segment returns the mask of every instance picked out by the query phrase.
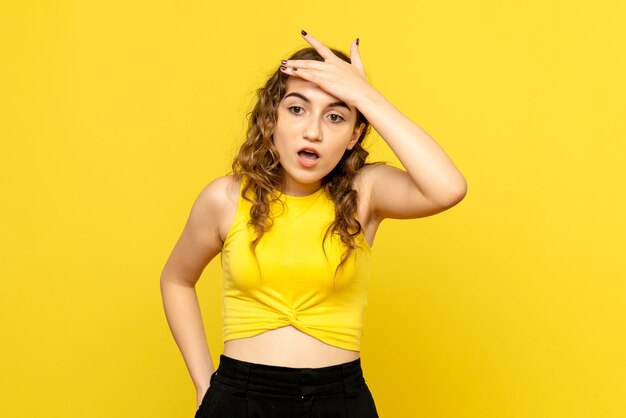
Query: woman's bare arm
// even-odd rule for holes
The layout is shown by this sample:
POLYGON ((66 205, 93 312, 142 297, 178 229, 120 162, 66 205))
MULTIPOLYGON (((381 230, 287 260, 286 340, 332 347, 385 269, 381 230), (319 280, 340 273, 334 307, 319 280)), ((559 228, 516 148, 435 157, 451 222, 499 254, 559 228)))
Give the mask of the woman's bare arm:
POLYGON ((429 216, 445 210, 457 204, 466 196, 467 184, 463 175, 443 149, 430 135, 401 112, 374 88, 370 88, 361 97, 357 106, 376 130, 391 148, 407 171, 388 165, 369 166, 364 180, 369 183, 371 210, 379 219, 390 218, 404 219, 429 216))
POLYGON ((205 333, 195 286, 207 264, 222 250, 222 243, 219 230, 220 220, 228 206, 227 187, 232 181, 229 175, 214 180, 201 191, 193 205, 187 222, 161 273, 160 284, 164 308, 169 327, 180 350, 197 391, 203 394, 209 386, 209 381, 214 368, 205 333))
POLYGON ((369 194, 366 199, 369 203, 369 217, 381 220, 385 218, 414 218, 432 215, 454 206, 466 196, 467 184, 463 175, 443 149, 428 133, 405 115, 368 82, 356 40, 351 43, 350 62, 346 62, 336 56, 330 48, 309 33, 302 31, 303 37, 325 60, 286 60, 281 68, 284 73, 316 84, 330 94, 357 108, 386 142, 406 169, 406 171, 387 165, 374 165, 363 171, 360 181, 369 194))

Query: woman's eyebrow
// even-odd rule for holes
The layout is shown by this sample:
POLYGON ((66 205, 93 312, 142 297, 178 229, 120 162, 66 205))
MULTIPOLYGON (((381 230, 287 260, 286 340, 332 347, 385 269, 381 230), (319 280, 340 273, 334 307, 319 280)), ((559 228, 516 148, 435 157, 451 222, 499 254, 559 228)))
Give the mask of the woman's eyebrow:
MULTIPOLYGON (((285 99, 291 96, 299 97, 300 98, 306 102, 310 104, 310 100, 308 98, 301 94, 296 92, 293 92, 288 94, 283 98, 285 99)), ((327 105, 330 107, 344 107, 349 111, 351 111, 350 107, 344 102, 340 101, 336 102, 334 102, 327 105)))

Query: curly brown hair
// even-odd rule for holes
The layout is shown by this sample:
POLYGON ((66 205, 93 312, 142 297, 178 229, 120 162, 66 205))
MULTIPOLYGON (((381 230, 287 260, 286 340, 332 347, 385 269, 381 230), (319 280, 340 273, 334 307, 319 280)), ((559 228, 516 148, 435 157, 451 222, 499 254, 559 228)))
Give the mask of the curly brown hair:
MULTIPOLYGON (((247 114, 249 117, 246 138, 232 164, 232 172, 237 180, 242 180, 244 174, 248 179, 241 192, 242 197, 252 203, 249 223, 256 231, 256 238, 250 242, 250 248, 254 255, 256 247, 264 233, 274 224, 270 212, 270 203, 280 201, 275 192, 283 190, 285 183, 284 169, 280 163, 280 156, 272 141, 279 106, 285 94, 288 75, 277 69, 270 76, 264 86, 256 90, 257 100, 252 110, 247 114), (253 198, 246 197, 249 190, 251 190, 253 198)), ((335 208, 335 220, 326 231, 321 245, 325 255, 324 243, 330 233, 338 234, 347 249, 335 271, 335 277, 338 270, 346 261, 357 246, 354 239, 361 231, 361 225, 355 216, 357 205, 357 191, 352 188, 354 178, 359 170, 366 165, 383 164, 383 162, 365 163, 369 153, 363 148, 362 143, 370 128, 369 121, 357 110, 356 127, 363 123, 366 125, 353 149, 346 151, 336 167, 321 180, 322 191, 333 201, 335 208)), ((288 60, 311 60, 324 61, 323 57, 311 46, 299 50, 290 56, 288 60)), ((341 51, 331 48, 332 52, 344 61, 351 63, 350 58, 341 51)))

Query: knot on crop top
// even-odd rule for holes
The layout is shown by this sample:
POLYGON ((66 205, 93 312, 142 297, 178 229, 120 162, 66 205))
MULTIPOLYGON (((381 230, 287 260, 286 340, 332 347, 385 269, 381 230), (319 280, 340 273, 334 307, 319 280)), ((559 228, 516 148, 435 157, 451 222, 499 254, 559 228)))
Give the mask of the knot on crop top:
POLYGON ((371 249, 365 240, 362 230, 355 240, 356 248, 334 277, 335 271, 346 248, 337 234, 329 234, 324 244, 326 257, 322 248, 324 233, 335 217, 334 203, 324 194, 323 188, 308 196, 292 196, 281 194, 279 199, 286 204, 271 202, 270 208, 274 221, 272 227, 263 235, 256 248, 256 260, 248 245, 256 235, 254 228, 248 225, 251 203, 241 197, 241 187, 234 221, 223 245, 221 256, 223 275, 223 340, 248 337, 270 330, 289 325, 328 344, 350 350, 360 351, 361 339, 367 301, 367 280, 369 276, 371 249))

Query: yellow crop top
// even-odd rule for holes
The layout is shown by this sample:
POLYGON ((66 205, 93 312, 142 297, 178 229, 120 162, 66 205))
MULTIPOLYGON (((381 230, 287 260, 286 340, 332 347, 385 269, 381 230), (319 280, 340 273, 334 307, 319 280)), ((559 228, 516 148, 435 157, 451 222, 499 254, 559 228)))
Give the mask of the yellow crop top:
POLYGON ((269 207, 275 221, 270 230, 265 232, 256 248, 258 266, 248 244, 257 235, 252 226, 247 225, 251 203, 241 197, 241 187, 234 221, 223 245, 221 256, 223 275, 223 340, 248 337, 270 330, 289 325, 328 344, 350 350, 360 351, 361 336, 367 302, 367 284, 372 250, 361 232, 355 239, 356 248, 334 277, 335 270, 346 247, 337 235, 329 234, 324 244, 328 262, 322 249, 322 242, 326 229, 335 218, 334 204, 321 189, 307 196, 292 196, 281 194, 279 198, 285 205, 284 209, 280 202, 272 202, 269 207))

